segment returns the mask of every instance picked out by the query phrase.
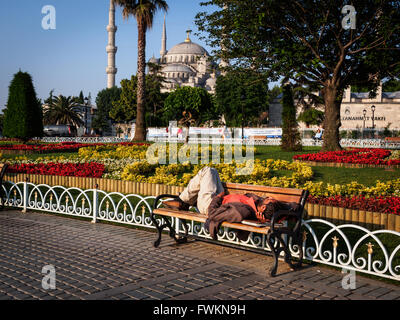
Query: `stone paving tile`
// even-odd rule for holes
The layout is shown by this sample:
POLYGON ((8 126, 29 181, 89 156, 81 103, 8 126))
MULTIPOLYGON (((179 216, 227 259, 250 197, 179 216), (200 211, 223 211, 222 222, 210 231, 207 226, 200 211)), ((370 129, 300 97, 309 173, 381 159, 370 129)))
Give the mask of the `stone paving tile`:
POLYGON ((266 273, 273 263, 272 258, 251 252, 195 241, 178 246, 165 235, 161 246, 156 249, 152 246, 156 233, 104 224, 94 224, 64 217, 37 213, 22 214, 16 211, 2 211, 0 215, 0 300, 18 299, 67 300, 93 299, 132 300, 153 299, 158 300, 181 299, 259 300, 294 299, 306 300, 385 299, 400 299, 400 287, 358 276, 357 288, 353 290, 341 290, 342 276, 339 272, 319 267, 307 267, 292 273, 284 262, 279 263, 278 277, 272 278, 266 273), (40 286, 43 277, 42 267, 50 264, 56 267, 57 290, 45 290, 40 286))

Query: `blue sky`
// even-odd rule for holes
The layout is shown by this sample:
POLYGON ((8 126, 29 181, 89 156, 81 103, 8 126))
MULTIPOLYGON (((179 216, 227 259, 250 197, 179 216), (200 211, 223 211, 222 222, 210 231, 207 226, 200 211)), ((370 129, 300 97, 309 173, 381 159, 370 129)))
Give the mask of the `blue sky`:
MULTIPOLYGON (((98 92, 106 87, 107 79, 105 71, 107 64, 107 58, 106 47, 108 39, 106 28, 108 21, 109 0, 14 0, 12 1, 0 1, 0 36, 2 44, 0 52, 0 109, 4 108, 8 95, 8 87, 14 74, 20 70, 31 74, 38 98, 44 99, 48 97, 50 90, 55 89, 55 94, 72 95, 78 95, 82 89, 86 96, 90 91, 93 103, 98 92), (43 30, 42 25, 42 7, 46 5, 53 5, 56 10, 56 30, 43 30)), ((137 65, 137 27, 135 19, 123 20, 120 7, 116 9, 116 23, 118 27, 116 38, 116 44, 118 48, 116 63, 118 70, 116 77, 116 84, 136 73, 137 65)), ((207 9, 200 6, 200 0, 168 0, 169 10, 166 17, 167 23, 167 49, 185 40, 186 36, 185 30, 190 29, 197 31, 194 18, 197 13, 207 9)), ((158 13, 155 18, 153 27, 147 34, 147 43, 146 56, 148 60, 153 54, 159 58, 163 19, 163 13, 158 13)), ((204 46, 210 53, 211 49, 201 42, 192 33, 191 40, 204 46)))

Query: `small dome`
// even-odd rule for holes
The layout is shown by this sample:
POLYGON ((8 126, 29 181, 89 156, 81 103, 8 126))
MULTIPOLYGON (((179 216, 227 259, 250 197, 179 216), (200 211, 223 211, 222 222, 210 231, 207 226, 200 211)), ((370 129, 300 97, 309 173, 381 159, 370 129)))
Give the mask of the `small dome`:
POLYGON ((152 58, 150 58, 148 62, 150 63, 157 64, 159 63, 159 59, 155 58, 153 54, 152 58))
POLYGON ((185 54, 192 55, 202 55, 207 54, 205 55, 209 56, 208 52, 202 47, 199 45, 190 41, 191 42, 183 42, 176 45, 168 51, 167 55, 185 54))
POLYGON ((185 65, 181 64, 167 64, 162 70, 162 72, 180 72, 189 73, 193 73, 193 70, 189 67, 185 65))
POLYGON ((212 88, 216 86, 216 78, 210 77, 211 78, 207 79, 206 84, 206 86, 210 86, 208 87, 212 88))

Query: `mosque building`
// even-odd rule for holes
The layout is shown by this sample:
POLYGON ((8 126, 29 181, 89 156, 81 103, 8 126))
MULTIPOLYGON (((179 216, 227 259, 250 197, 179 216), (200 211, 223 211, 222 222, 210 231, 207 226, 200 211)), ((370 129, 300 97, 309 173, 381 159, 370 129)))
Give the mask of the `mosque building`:
POLYGON ((160 73, 165 79, 162 91, 167 92, 172 91, 181 86, 200 87, 204 88, 211 93, 215 93, 216 79, 216 65, 210 61, 210 55, 204 48, 190 39, 191 30, 187 30, 187 36, 185 41, 173 46, 170 50, 166 51, 166 43, 167 39, 165 17, 164 20, 160 58, 152 57, 148 62, 160 66, 160 73))

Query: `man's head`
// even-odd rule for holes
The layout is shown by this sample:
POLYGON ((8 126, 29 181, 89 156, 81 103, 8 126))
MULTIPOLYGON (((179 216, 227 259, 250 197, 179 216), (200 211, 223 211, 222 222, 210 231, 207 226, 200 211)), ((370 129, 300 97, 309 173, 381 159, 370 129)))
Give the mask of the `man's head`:
POLYGON ((279 203, 276 199, 269 197, 267 197, 258 202, 257 207, 257 216, 258 220, 265 222, 271 219, 274 212, 278 210, 279 210, 279 203))

